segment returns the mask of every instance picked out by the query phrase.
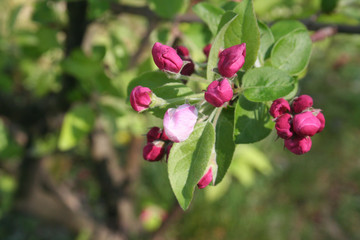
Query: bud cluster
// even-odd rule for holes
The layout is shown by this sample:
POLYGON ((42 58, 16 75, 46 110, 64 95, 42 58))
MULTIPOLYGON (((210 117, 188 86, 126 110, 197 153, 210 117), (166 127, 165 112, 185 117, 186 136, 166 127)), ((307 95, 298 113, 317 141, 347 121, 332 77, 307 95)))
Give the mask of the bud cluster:
POLYGON ((169 139, 164 131, 157 127, 152 127, 148 132, 146 136, 147 140, 147 143, 143 149, 143 158, 148 161, 157 161, 161 160, 164 156, 166 153, 167 157, 172 146, 172 142, 169 139))
POLYGON ((284 140, 285 147, 293 153, 299 155, 306 153, 311 149, 312 142, 311 137, 323 130, 325 126, 325 120, 324 116, 319 109, 313 109, 313 99, 307 95, 301 95, 293 100, 291 106, 285 99, 281 98, 274 100, 270 108, 270 114, 275 118, 274 121, 276 122, 275 127, 278 136, 284 140))

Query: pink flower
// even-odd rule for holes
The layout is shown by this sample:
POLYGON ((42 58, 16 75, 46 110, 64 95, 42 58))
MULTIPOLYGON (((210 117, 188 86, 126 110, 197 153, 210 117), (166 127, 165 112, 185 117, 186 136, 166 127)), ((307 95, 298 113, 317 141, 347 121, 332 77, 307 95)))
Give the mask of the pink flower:
POLYGON ((176 51, 177 53, 181 58, 185 58, 189 57, 189 50, 184 46, 178 46, 177 48, 176 46, 176 51))
POLYGON ((161 135, 161 131, 162 132, 160 128, 158 127, 152 127, 148 132, 146 136, 147 137, 147 141, 148 143, 160 139, 161 135))
POLYGON ((210 167, 206 174, 204 175, 198 183, 197 185, 199 189, 202 189, 209 185, 213 178, 212 168, 210 167))
POLYGON ((292 106, 292 111, 295 113, 299 113, 303 111, 308 108, 312 107, 313 105, 313 98, 308 95, 302 95, 294 99, 291 108, 292 106))
POLYGON ((212 46, 213 45, 209 44, 207 45, 203 48, 203 52, 206 56, 208 59, 210 51, 212 46))
POLYGON ((224 77, 232 78, 243 65, 245 61, 246 51, 246 45, 247 44, 243 43, 242 44, 236 45, 226 49, 222 51, 219 55, 218 69, 220 74, 224 77))
POLYGON ((188 59, 184 59, 189 62, 185 64, 180 73, 182 75, 189 76, 193 74, 195 70, 195 66, 192 60, 190 58, 188 59))
POLYGON ((285 147, 293 153, 299 155, 307 153, 311 148, 312 142, 310 137, 302 137, 295 135, 293 137, 285 140, 284 142, 285 147))
POLYGON ((319 112, 316 117, 317 117, 317 120, 318 118, 321 124, 319 130, 316 132, 318 133, 322 131, 324 129, 325 125, 325 119, 324 115, 320 112, 319 112))
POLYGON ((158 161, 162 159, 165 153, 164 141, 155 141, 153 142, 151 142, 147 143, 143 149, 143 157, 145 160, 152 161, 158 161))
POLYGON ((285 99, 281 98, 274 100, 270 108, 270 111, 269 111, 272 117, 276 118, 281 115, 285 113, 290 111, 290 107, 289 103, 285 99))
POLYGON ((230 101, 232 99, 233 95, 233 90, 227 78, 224 79, 220 81, 213 81, 208 87, 205 93, 205 100, 211 104, 216 107, 220 107, 221 106, 226 102, 230 101))
POLYGON ((295 115, 293 119, 293 128, 296 133, 301 136, 312 136, 316 134, 320 128, 321 127, 321 123, 319 119, 315 116, 314 116, 312 112, 308 111, 295 115))
POLYGON ((176 52, 176 50, 166 45, 164 45, 158 42, 156 42, 153 47, 152 50, 152 55, 155 63, 161 71, 168 71, 172 72, 177 73, 181 70, 183 63, 182 59, 180 57, 176 52))
POLYGON ((189 137, 193 130, 197 119, 198 112, 195 106, 192 106, 188 104, 184 104, 176 108, 169 108, 166 112, 164 116, 163 124, 164 126, 164 130, 169 139, 174 142, 181 142, 185 140, 189 137))
POLYGON ((276 120, 275 128, 276 128, 278 136, 281 138, 286 139, 288 139, 293 136, 293 133, 291 129, 291 125, 290 120, 291 122, 292 117, 290 114, 286 113, 284 114, 279 116, 276 120))
POLYGON ((130 95, 130 101, 131 105, 134 110, 139 112, 144 110, 148 108, 151 103, 151 98, 152 92, 149 88, 140 86, 136 86, 132 91, 130 95))

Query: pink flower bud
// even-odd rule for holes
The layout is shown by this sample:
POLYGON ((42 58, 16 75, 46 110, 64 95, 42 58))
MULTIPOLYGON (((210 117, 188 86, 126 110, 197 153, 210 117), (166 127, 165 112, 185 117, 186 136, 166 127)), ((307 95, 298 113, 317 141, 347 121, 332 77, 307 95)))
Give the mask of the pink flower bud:
POLYGON ((286 139, 284 142, 285 147, 293 153, 299 155, 307 153, 311 148, 312 142, 310 137, 301 137, 296 135, 289 139, 286 139))
POLYGON ((189 62, 187 63, 186 64, 182 69, 180 73, 182 75, 189 76, 193 74, 195 70, 195 66, 192 60, 190 58, 185 60, 189 62))
POLYGON ((298 135, 303 136, 312 136, 316 134, 321 126, 321 123, 319 119, 315 116, 314 116, 312 112, 308 111, 295 115, 293 119, 293 129, 298 135))
POLYGON ((208 59, 210 51, 212 46, 213 45, 209 44, 207 45, 203 48, 203 52, 206 56, 208 59))
POLYGON ((290 114, 286 113, 284 114, 279 116, 276 120, 275 128, 276 128, 278 136, 281 138, 286 139, 288 139, 293 136, 293 133, 291 129, 291 125, 290 120, 291 122, 292 117, 290 114))
POLYGON ((152 92, 149 88, 140 86, 136 86, 132 91, 130 95, 130 101, 131 105, 134 110, 139 112, 148 108, 151 103, 151 98, 152 92))
POLYGON ((303 111, 308 108, 312 107, 313 103, 313 98, 308 95, 301 95, 293 100, 292 105, 292 111, 295 113, 299 113, 303 111))
POLYGON ((161 137, 160 139, 164 141, 169 141, 169 139, 164 130, 163 128, 162 132, 161 137))
POLYGON ((143 157, 145 160, 152 161, 158 161, 162 159, 165 153, 164 142, 162 141, 153 141, 155 142, 151 142, 147 143, 143 149, 143 157))
POLYGON ((165 132, 169 139, 174 142, 181 142, 185 140, 189 137, 193 130, 197 119, 198 112, 195 106, 192 106, 188 104, 184 104, 176 108, 169 108, 166 112, 164 116, 163 123, 165 132))
POLYGON ((183 62, 179 55, 176 52, 176 50, 166 45, 164 45, 158 42, 156 42, 153 47, 152 50, 152 55, 155 63, 161 71, 168 71, 172 72, 177 73, 179 72, 182 66, 183 62))
POLYGON ((325 125, 325 119, 324 115, 320 112, 319 112, 316 117, 318 118, 316 119, 320 119, 319 120, 321 124, 321 125, 318 131, 316 132, 318 133, 322 131, 324 129, 325 125))
POLYGON ((290 107, 289 103, 285 99, 281 98, 274 100, 270 108, 270 111, 269 111, 272 117, 276 118, 281 115, 285 113, 290 111, 290 107))
POLYGON ((204 175, 198 183, 197 185, 199 189, 202 189, 209 185, 213 178, 212 168, 210 167, 206 174, 204 175))
POLYGON ((158 127, 152 127, 148 132, 146 136, 147 137, 147 141, 148 143, 160 139, 161 135, 161 131, 162 132, 160 128, 158 127))
POLYGON ((243 65, 245 61, 246 51, 246 45, 247 44, 243 43, 242 44, 236 45, 226 49, 222 51, 219 55, 218 69, 220 74, 224 77, 232 78, 243 65))
POLYGON ((178 55, 182 58, 188 58, 189 56, 189 50, 184 46, 178 46, 177 48, 176 46, 176 51, 178 55))
POLYGON ((216 80, 211 83, 208 87, 205 93, 205 100, 211 104, 216 107, 220 107, 221 106, 226 102, 230 101, 232 99, 233 95, 233 91, 228 79, 224 78, 223 80, 219 81, 216 80))

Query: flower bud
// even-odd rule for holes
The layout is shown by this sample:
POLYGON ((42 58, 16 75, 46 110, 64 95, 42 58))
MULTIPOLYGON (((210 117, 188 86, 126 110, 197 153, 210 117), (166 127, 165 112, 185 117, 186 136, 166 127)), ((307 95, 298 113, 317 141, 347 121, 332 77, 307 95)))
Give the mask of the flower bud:
POLYGON ((205 93, 205 100, 211 104, 216 107, 218 107, 222 106, 225 102, 227 102, 231 100, 233 96, 233 91, 228 79, 224 78, 223 80, 219 81, 216 80, 211 83, 208 87, 205 93))
POLYGON ((174 142, 181 142, 185 140, 189 137, 193 130, 197 119, 198 112, 195 106, 192 106, 188 104, 184 104, 176 108, 169 108, 166 112, 163 120, 164 130, 169 139, 174 142))
POLYGON ((321 123, 319 119, 315 116, 314 116, 312 112, 308 111, 295 115, 293 119, 293 129, 298 135, 303 136, 312 136, 316 134, 320 128, 321 127, 321 123))
POLYGON ((162 159, 165 153, 164 142, 162 141, 153 141, 155 142, 151 142, 147 143, 143 149, 143 158, 148 161, 158 161, 162 159))
POLYGON ((301 95, 293 100, 292 105, 292 111, 295 113, 300 113, 306 109, 312 107, 313 103, 313 98, 308 95, 301 95))
POLYGON ((243 65, 245 61, 246 51, 246 45, 247 44, 243 43, 242 44, 236 45, 226 49, 222 51, 219 55, 218 69, 220 74, 224 77, 232 78, 243 65))
POLYGON ((161 134, 162 132, 160 128, 158 127, 152 127, 148 132, 146 136, 147 138, 147 143, 152 142, 161 138, 161 134))
POLYGON ((178 46, 177 48, 176 46, 176 51, 178 55, 182 58, 188 58, 189 56, 189 50, 184 46, 178 46))
POLYGON ((195 70, 195 66, 192 60, 190 58, 185 60, 188 61, 182 69, 180 73, 182 75, 189 76, 193 74, 195 70))
POLYGON ((199 189, 202 189, 209 185, 213 178, 212 168, 210 167, 206 174, 204 175, 198 183, 197 185, 199 189))
POLYGON ((164 141, 169 141, 169 139, 164 130, 164 128, 161 133, 161 135, 160 139, 164 141))
POLYGON ((307 153, 311 148, 312 142, 310 137, 301 137, 296 135, 291 138, 284 140, 284 143, 285 147, 293 153, 299 155, 307 153))
POLYGON ((166 45, 164 45, 158 42, 156 42, 153 47, 152 50, 152 54, 155 64, 157 65, 159 69, 163 71, 167 71, 177 73, 181 70, 183 62, 179 55, 176 52, 176 50, 166 45))
POLYGON ((324 115, 320 112, 319 112, 316 117, 317 117, 317 120, 318 118, 321 124, 319 130, 316 132, 318 133, 322 131, 324 129, 325 125, 325 120, 324 115))
POLYGON ((279 116, 276 120, 275 128, 276 128, 278 136, 281 138, 286 139, 288 139, 293 136, 293 133, 291 129, 291 125, 290 120, 291 122, 292 117, 290 114, 286 113, 284 114, 279 116))
POLYGON ((269 111, 272 117, 276 118, 281 115, 285 113, 290 111, 290 107, 289 103, 285 99, 281 98, 274 100, 270 108, 270 111, 269 111))
POLYGON ((208 59, 210 51, 212 46, 213 45, 209 44, 207 45, 203 48, 203 52, 206 56, 208 59))
POLYGON ((152 92, 149 88, 140 86, 136 86, 132 91, 130 95, 130 101, 131 105, 134 110, 139 112, 144 110, 148 108, 151 103, 152 99, 151 101, 152 92))

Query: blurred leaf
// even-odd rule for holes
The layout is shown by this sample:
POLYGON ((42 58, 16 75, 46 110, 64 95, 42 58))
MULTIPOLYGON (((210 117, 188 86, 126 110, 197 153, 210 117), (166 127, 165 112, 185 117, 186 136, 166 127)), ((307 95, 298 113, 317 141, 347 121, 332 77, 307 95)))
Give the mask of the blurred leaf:
POLYGON ((206 2, 201 2, 192 7, 192 9, 208 26, 213 35, 216 35, 218 27, 219 24, 222 16, 225 12, 224 10, 206 2))
POLYGON ((234 140, 236 144, 245 143, 251 143, 259 141, 263 139, 270 134, 274 126, 273 120, 271 121, 267 106, 263 103, 257 103, 247 100, 242 94, 239 98, 235 108, 234 123, 234 140))
POLYGON ((259 21, 258 20, 258 24, 260 33, 260 41, 259 56, 259 60, 260 60, 262 64, 270 55, 271 48, 274 43, 274 38, 272 33, 269 27, 265 24, 259 21))
POLYGON ((246 43, 246 53, 245 62, 243 68, 246 70, 252 67, 256 60, 258 53, 260 42, 260 35, 258 26, 257 21, 253 7, 252 0, 244 0, 233 10, 237 14, 236 18, 232 21, 226 31, 224 38, 225 48, 226 48, 243 43, 246 43))
POLYGON ((288 34, 293 31, 297 30, 298 29, 307 30, 306 26, 300 22, 295 20, 284 20, 277 22, 271 26, 271 30, 274 37, 276 43, 281 37, 282 37, 288 34))
POLYGON ((100 0, 102 1, 96 0, 89 0, 88 15, 89 18, 92 19, 100 18, 105 12, 109 10, 111 0, 100 0))
POLYGON ((215 141, 215 134, 214 129, 211 123, 208 122, 204 123, 200 123, 196 125, 194 130, 188 139, 183 142, 173 144, 168 161, 168 173, 171 186, 180 205, 185 210, 188 208, 193 196, 194 189, 197 184, 205 172, 209 162, 215 141))
POLYGON ((9 32, 14 31, 17 18, 18 18, 19 14, 23 7, 24 6, 20 5, 19 6, 15 8, 11 11, 10 16, 9 16, 7 25, 9 32))
POLYGON ((166 18, 171 18, 173 17, 187 8, 189 0, 170 0, 172 1, 164 0, 148 0, 150 4, 150 6, 155 13, 161 17, 166 18))
POLYGON ((258 171, 263 174, 269 174, 272 170, 272 168, 268 157, 256 147, 252 145, 238 145, 235 150, 233 160, 229 170, 231 174, 235 176, 238 180, 246 186, 251 185, 255 179, 255 171, 258 171))
POLYGON ((219 184, 216 185, 216 187, 210 185, 205 188, 205 196, 208 201, 214 202, 224 197, 229 189, 231 185, 232 180, 228 173, 222 180, 219 184))
POLYGON ((54 10, 52 7, 50 7, 51 2, 47 1, 37 1, 36 3, 32 17, 32 18, 34 21, 44 25, 49 24, 57 23, 58 19, 54 10))
POLYGON ((325 13, 330 13, 334 11, 337 6, 337 5, 339 1, 337 0, 321 0, 321 11, 325 13))
POLYGON ((65 151, 70 149, 76 146, 91 130, 94 124, 95 115, 92 109, 87 105, 78 105, 70 110, 65 116, 64 118, 58 143, 59 150, 65 151))
POLYGON ((311 54, 312 42, 310 38, 309 34, 307 30, 298 29, 298 30, 293 31, 279 39, 275 44, 271 52, 271 59, 272 65, 292 75, 296 75, 302 72, 307 66, 309 62, 311 54))
POLYGON ((230 25, 236 18, 237 15, 233 15, 236 13, 230 12, 226 12, 223 16, 221 20, 222 23, 224 23, 222 27, 219 31, 215 38, 210 51, 207 66, 207 80, 210 82, 214 80, 215 76, 215 74, 213 70, 217 65, 218 61, 218 57, 220 48, 224 47, 224 37, 227 29, 230 25), (225 23, 223 22, 228 21, 225 23))
POLYGON ((235 147, 235 144, 233 140, 234 118, 234 108, 224 108, 221 113, 218 119, 215 130, 216 132, 215 150, 216 152, 216 162, 218 166, 218 169, 216 178, 215 185, 220 183, 225 175, 230 165, 235 147))
POLYGON ((295 86, 295 79, 284 72, 272 67, 262 67, 253 69, 245 73, 242 80, 242 86, 241 86, 244 90, 244 96, 248 99, 255 102, 271 101, 276 99, 287 95, 293 90, 295 86))
POLYGON ((105 57, 106 51, 106 47, 102 45, 95 45, 94 47, 93 45, 92 52, 92 56, 93 56, 95 60, 101 61, 105 57))

